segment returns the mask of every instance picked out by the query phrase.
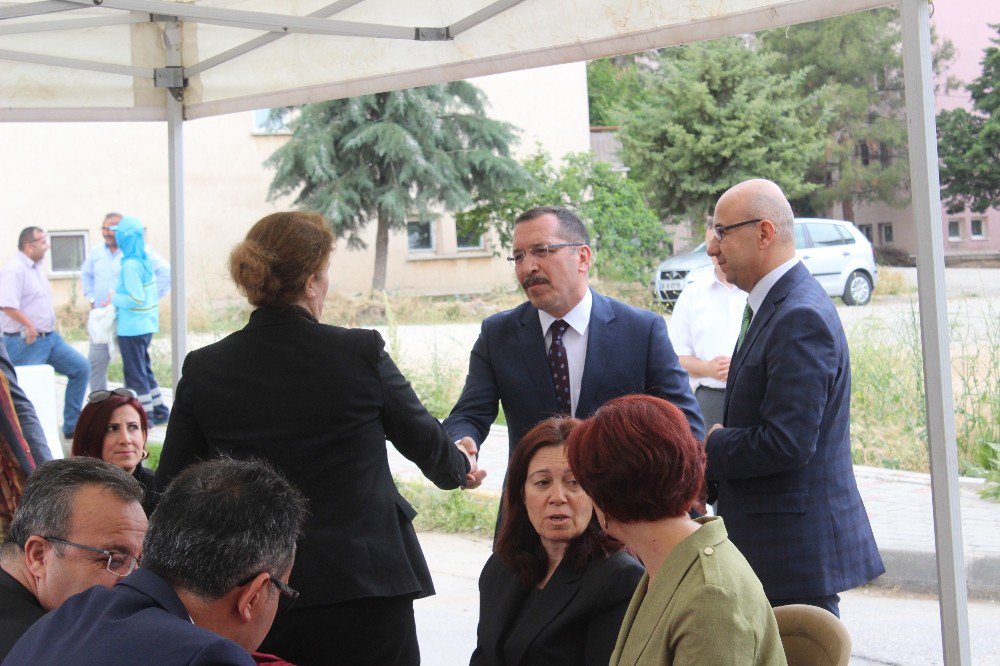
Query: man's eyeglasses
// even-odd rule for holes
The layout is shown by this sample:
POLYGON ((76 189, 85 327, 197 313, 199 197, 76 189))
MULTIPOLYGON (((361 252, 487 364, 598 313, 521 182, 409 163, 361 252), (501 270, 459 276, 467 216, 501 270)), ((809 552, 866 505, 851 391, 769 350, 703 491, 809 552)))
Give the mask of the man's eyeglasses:
POLYGON ((544 259, 554 252, 562 248, 569 247, 579 247, 585 245, 584 243, 576 242, 570 243, 561 243, 530 247, 526 250, 515 250, 512 255, 507 257, 508 261, 514 264, 518 264, 522 263, 527 253, 538 259, 544 259))
POLYGON ((113 395, 117 395, 126 398, 137 399, 137 394, 133 389, 123 387, 109 390, 99 390, 91 392, 88 396, 88 402, 93 403, 98 403, 108 399, 113 395))
POLYGON ((760 218, 756 219, 753 219, 738 223, 724 226, 720 225, 715 225, 712 229, 717 240, 721 242, 725 233, 737 228, 763 221, 764 218, 760 218))
POLYGON ((118 577, 126 577, 136 569, 139 565, 139 561, 130 555, 84 545, 53 537, 39 535, 44 539, 50 542, 57 543, 101 554, 107 556, 106 566, 106 570, 110 573, 118 577))
MULTIPOLYGON (((300 593, 273 575, 269 573, 269 581, 274 584, 280 594, 278 604, 278 612, 284 612, 290 609, 294 604, 300 593)), ((248 584, 255 579, 258 574, 256 574, 237 584, 241 586, 248 584)))
POLYGON ((47 236, 43 236, 35 238, 29 241, 28 240, 28 244, 33 244, 41 242, 45 242, 48 240, 47 236))

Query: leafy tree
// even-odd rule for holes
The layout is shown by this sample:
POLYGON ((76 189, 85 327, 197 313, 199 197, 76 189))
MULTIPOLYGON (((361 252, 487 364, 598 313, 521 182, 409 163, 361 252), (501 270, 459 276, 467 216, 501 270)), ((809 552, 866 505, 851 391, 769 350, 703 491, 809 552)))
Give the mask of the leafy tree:
MULTIPOLYGON (((761 47, 781 56, 774 62, 776 73, 787 75, 803 71, 802 94, 818 94, 831 119, 825 150, 810 166, 808 179, 818 185, 798 207, 827 212, 832 204, 840 202, 845 219, 854 221, 854 204, 876 202, 899 205, 908 201, 909 178, 900 30, 897 9, 883 8, 759 33, 761 47)), ((954 52, 949 42, 935 49, 935 69, 939 70, 954 52)))
POLYGON ((513 126, 487 118, 484 110, 485 96, 470 82, 457 82, 305 105, 292 125, 292 138, 265 162, 276 170, 270 189, 271 198, 296 193, 295 203, 325 215, 338 237, 346 237, 350 248, 365 248, 361 233, 371 220, 377 220, 372 290, 381 290, 385 287, 389 232, 406 226, 407 217, 442 208, 456 212, 483 202, 496 193, 524 182, 528 176, 508 152, 515 133, 513 126))
POLYGON ((942 191, 950 213, 960 212, 967 207, 978 214, 991 207, 1000 207, 1000 24, 990 25, 999 35, 991 40, 994 45, 985 49, 981 75, 967 87, 971 95, 974 113, 959 109, 941 112, 937 119, 942 191))
POLYGON ((648 56, 642 54, 619 56, 587 62, 587 76, 590 122, 591 126, 618 126, 622 119, 643 95, 643 87, 640 75, 640 59, 648 56))
POLYGON ((502 242, 505 246, 510 244, 514 221, 519 214, 530 207, 542 205, 562 205, 574 208, 588 227, 594 252, 594 272, 604 279, 645 282, 651 264, 661 257, 669 240, 669 236, 653 211, 646 203, 637 185, 622 174, 614 172, 609 164, 597 161, 588 153, 571 154, 566 157, 561 167, 555 168, 546 154, 540 150, 524 161, 524 168, 532 175, 531 183, 503 192, 488 203, 458 215, 458 224, 463 228, 482 230, 493 227, 498 230, 502 242))
POLYGON ((789 197, 801 197, 818 187, 804 179, 808 166, 819 158, 825 145, 826 118, 815 95, 803 95, 800 91, 805 72, 797 71, 787 75, 776 74, 778 55, 757 50, 736 37, 662 50, 658 68, 645 76, 646 94, 630 118, 622 126, 623 159, 661 217, 691 219, 700 225, 707 217, 719 195, 735 183, 753 177, 769 178, 780 184, 789 197))

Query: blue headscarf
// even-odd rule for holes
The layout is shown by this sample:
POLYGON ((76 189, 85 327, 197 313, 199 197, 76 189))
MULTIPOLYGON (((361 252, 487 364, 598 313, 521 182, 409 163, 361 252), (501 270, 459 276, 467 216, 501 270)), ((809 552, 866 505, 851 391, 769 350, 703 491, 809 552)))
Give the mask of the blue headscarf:
POLYGON ((140 220, 134 217, 126 216, 119 221, 115 228, 116 243, 123 253, 123 261, 132 259, 140 262, 141 268, 141 276, 144 283, 150 280, 153 275, 153 266, 147 255, 145 248, 144 229, 140 220))

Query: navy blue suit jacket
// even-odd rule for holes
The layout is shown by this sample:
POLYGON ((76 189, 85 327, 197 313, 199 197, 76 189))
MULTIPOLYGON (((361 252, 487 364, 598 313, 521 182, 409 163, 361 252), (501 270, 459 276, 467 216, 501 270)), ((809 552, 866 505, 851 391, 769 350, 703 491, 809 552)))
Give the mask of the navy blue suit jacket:
POLYGON ((3 662, 4 666, 25 665, 72 666, 130 666, 233 665, 254 666, 254 659, 243 647, 209 630, 194 625, 180 599, 166 581, 151 571, 140 568, 112 588, 97 586, 70 598, 58 608, 38 620, 19 640, 3 662))
MULTIPOLYGON (((483 322, 480 335, 471 352, 469 369, 463 393, 443 425, 453 439, 469 436, 478 444, 482 443, 498 413, 498 404, 502 404, 509 432, 509 446, 511 452, 523 435, 540 421, 559 413, 537 309, 528 301, 516 308, 489 317, 483 322)), ((704 431, 700 410, 690 388, 687 374, 681 367, 667 335, 665 323, 661 316, 592 292, 593 302, 588 331, 588 344, 576 415, 585 419, 608 400, 628 394, 651 394, 668 400, 684 411, 695 437, 702 440, 704 431)))
POLYGON ((731 541, 740 549, 763 584, 770 600, 831 595, 861 585, 885 572, 854 477, 850 445, 850 408, 851 378, 848 348, 841 321, 827 293, 799 262, 772 287, 754 317, 743 344, 733 356, 727 382, 724 428, 713 433, 707 444, 708 480, 718 482, 718 513, 724 517, 731 541))

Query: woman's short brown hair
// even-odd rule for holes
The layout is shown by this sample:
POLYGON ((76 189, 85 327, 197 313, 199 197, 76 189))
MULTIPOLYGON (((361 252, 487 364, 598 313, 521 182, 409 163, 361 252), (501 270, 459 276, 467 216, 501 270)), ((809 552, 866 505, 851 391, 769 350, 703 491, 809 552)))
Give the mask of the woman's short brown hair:
POLYGON ((239 291, 246 296, 251 304, 258 307, 265 305, 284 307, 297 301, 303 294, 308 277, 319 272, 332 252, 334 238, 323 217, 315 213, 291 211, 271 214, 258 221, 248 232, 246 238, 234 247, 229 257, 229 271, 239 291))
POLYGON ((648 395, 628 395, 611 400, 573 430, 567 439, 567 459, 581 486, 599 508, 611 518, 623 522, 651 521, 667 517, 677 517, 687 512, 703 486, 706 461, 704 449, 692 434, 683 412, 668 401, 648 395))

